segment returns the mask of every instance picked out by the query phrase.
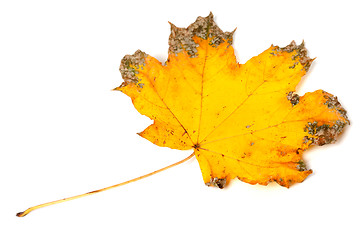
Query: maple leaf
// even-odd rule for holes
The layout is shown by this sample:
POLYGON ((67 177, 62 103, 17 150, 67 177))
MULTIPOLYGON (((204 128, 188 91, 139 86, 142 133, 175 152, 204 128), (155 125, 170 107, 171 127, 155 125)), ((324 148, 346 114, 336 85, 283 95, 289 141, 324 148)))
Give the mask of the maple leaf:
POLYGON ((223 188, 231 179, 236 178, 248 183, 266 185, 274 180, 286 188, 294 183, 303 181, 313 171, 307 169, 302 158, 303 151, 313 145, 321 145, 333 143, 349 122, 344 109, 333 95, 322 90, 306 93, 303 97, 295 93, 296 86, 308 70, 313 60, 308 57, 304 43, 297 45, 293 42, 285 47, 272 46, 257 56, 252 58, 244 64, 237 63, 232 44, 233 32, 224 32, 215 24, 212 13, 206 17, 198 17, 196 21, 186 28, 179 28, 172 24, 169 40, 169 51, 168 60, 164 65, 154 58, 139 50, 132 55, 127 55, 121 60, 120 70, 125 83, 116 88, 129 96, 138 112, 152 119, 154 123, 138 134, 157 145, 182 150, 193 149, 200 166, 205 184, 223 188))
POLYGON ((244 64, 237 63, 232 45, 233 32, 224 32, 215 24, 212 13, 205 18, 200 17, 187 28, 178 28, 171 23, 171 34, 169 38, 169 55, 165 66, 154 58, 139 50, 132 55, 127 55, 121 60, 120 70, 125 82, 116 88, 129 96, 138 111, 154 120, 154 123, 138 134, 157 145, 182 150, 193 149, 194 153, 178 162, 144 175, 107 187, 82 194, 37 205, 16 214, 20 218, 37 209, 102 192, 143 179, 185 162, 195 155, 199 163, 205 185, 223 188, 231 179, 236 178, 248 183, 266 185, 274 180, 283 186, 288 187, 294 183, 303 181, 313 171, 307 169, 302 158, 303 151, 313 145, 322 145, 335 142, 338 136, 349 122, 345 110, 334 96, 322 90, 307 93, 301 97, 295 93, 295 89, 301 78, 308 70, 313 60, 308 57, 304 44, 297 45, 293 42, 284 48, 273 46, 244 64))

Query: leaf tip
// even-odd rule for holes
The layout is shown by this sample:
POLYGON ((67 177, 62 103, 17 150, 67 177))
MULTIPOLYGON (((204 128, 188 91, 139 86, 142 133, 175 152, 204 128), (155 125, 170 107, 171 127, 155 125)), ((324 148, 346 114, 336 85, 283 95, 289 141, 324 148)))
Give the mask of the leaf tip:
POLYGON ((120 74, 121 72, 122 77, 125 81, 121 86, 129 84, 131 82, 137 83, 140 79, 136 76, 139 72, 138 69, 143 67, 144 65, 145 67, 145 60, 148 56, 149 55, 140 50, 137 50, 134 54, 130 55, 125 55, 121 61, 121 63, 119 68, 120 74))
MULTIPOLYGON (((296 63, 291 67, 289 68, 294 68, 296 64, 300 63, 305 71, 307 72, 309 69, 314 59, 309 58, 308 56, 308 52, 305 46, 305 42, 303 40, 301 44, 297 45, 295 41, 293 40, 292 42, 285 47, 282 48, 278 46, 271 46, 273 47, 273 51, 280 52, 285 52, 290 53, 295 52, 295 54, 296 55, 292 56, 292 60, 294 60, 298 59, 298 62, 294 62, 296 63)), ((275 53, 272 54, 275 55, 275 53)))
POLYGON ((213 18, 212 12, 206 17, 199 16, 194 23, 190 24, 187 28, 179 28, 174 25, 170 22, 171 28, 171 33, 169 39, 169 54, 174 54, 176 55, 184 50, 191 58, 197 57, 197 49, 200 45, 193 39, 196 37, 209 41, 209 45, 215 47, 219 46, 221 43, 226 42, 230 45, 232 44, 232 37, 236 29, 231 32, 224 32, 218 27, 213 18))

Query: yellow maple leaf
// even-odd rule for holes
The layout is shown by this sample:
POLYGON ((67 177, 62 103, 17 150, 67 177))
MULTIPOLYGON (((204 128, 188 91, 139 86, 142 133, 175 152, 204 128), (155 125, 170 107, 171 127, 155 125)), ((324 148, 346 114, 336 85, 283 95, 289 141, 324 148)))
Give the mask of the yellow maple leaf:
POLYGON ((151 118, 155 121, 139 135, 158 145, 182 150, 193 149, 200 166, 205 184, 217 186, 221 188, 232 179, 236 177, 245 182, 253 184, 259 183, 265 185, 272 181, 277 181, 280 185, 288 187, 294 183, 303 181, 313 170, 307 170, 302 159, 302 152, 313 144, 320 145, 334 142, 348 122, 346 112, 334 96, 322 90, 308 93, 301 97, 294 93, 295 89, 301 78, 308 70, 312 61, 308 56, 304 44, 297 45, 293 42, 284 48, 273 46, 244 64, 237 63, 232 45, 232 32, 222 32, 210 15, 205 18, 200 17, 187 28, 178 28, 171 23, 171 34, 169 40, 169 55, 165 66, 154 58, 139 50, 132 55, 126 55, 121 62, 120 70, 125 82, 117 89, 130 96, 136 109, 142 114, 151 118))
POLYGON ((171 23, 171 34, 169 40, 169 56, 165 66, 154 58, 139 50, 132 55, 127 55, 121 60, 120 71, 125 81, 120 87, 114 88, 130 96, 135 107, 140 112, 155 121, 139 135, 160 146, 183 150, 193 149, 194 153, 180 161, 150 173, 107 187, 82 194, 34 206, 16 214, 20 218, 37 209, 91 195, 131 183, 148 177, 185 162, 195 155, 199 163, 205 184, 222 188, 232 179, 236 177, 247 183, 265 185, 274 180, 283 186, 288 187, 294 183, 303 181, 312 171, 307 169, 302 158, 302 152, 312 145, 322 145, 335 142, 337 137, 349 122, 344 109, 334 96, 322 90, 308 93, 301 97, 295 93, 295 89, 301 78, 308 70, 312 61, 308 56, 304 44, 297 45, 293 42, 284 48, 273 46, 244 64, 237 63, 232 45, 232 32, 222 32, 213 20, 213 15, 199 18, 187 28, 178 28, 171 23))
POLYGON ((236 177, 247 183, 265 185, 272 181, 276 181, 281 185, 287 187, 294 183, 303 181, 313 171, 307 169, 302 158, 303 151, 313 144, 320 145, 334 142, 338 134, 342 132, 344 126, 349 123, 346 112, 334 96, 322 90, 307 93, 301 97, 295 93, 295 89, 301 78, 308 70, 313 60, 308 57, 304 44, 297 45, 293 42, 284 48, 273 46, 244 64, 237 63, 232 45, 232 32, 224 32, 216 25, 211 14, 205 18, 200 17, 187 28, 178 28, 172 24, 169 40, 169 53, 167 61, 164 65, 154 58, 139 50, 132 55, 127 55, 121 60, 120 70, 125 82, 117 89, 130 96, 135 107, 140 113, 154 120, 154 123, 143 131, 139 135, 158 145, 182 150, 193 149, 200 166, 205 184, 222 188, 232 179, 236 177))

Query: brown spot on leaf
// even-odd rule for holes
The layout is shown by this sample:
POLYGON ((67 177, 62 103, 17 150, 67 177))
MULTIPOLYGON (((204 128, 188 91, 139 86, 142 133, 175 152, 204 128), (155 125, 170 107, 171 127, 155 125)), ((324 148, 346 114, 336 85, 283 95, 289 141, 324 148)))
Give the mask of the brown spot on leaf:
POLYGON ((204 183, 208 186, 213 186, 217 187, 221 189, 225 187, 226 183, 226 179, 224 178, 220 178, 214 177, 216 178, 212 178, 211 177, 210 182, 204 183))
POLYGON ((298 171, 307 171, 307 169, 306 164, 302 161, 304 160, 300 160, 298 163, 297 168, 298 171))
POLYGON ((317 121, 312 122, 308 122, 308 123, 304 129, 304 131, 309 133, 313 137, 305 136, 304 139, 304 143, 311 141, 311 143, 320 146, 327 144, 334 143, 337 139, 338 135, 343 131, 343 129, 346 125, 346 123, 339 120, 337 120, 336 123, 331 126, 327 124, 318 125, 317 121))
POLYGON ((209 43, 212 46, 216 47, 225 41, 232 45, 232 37, 235 30, 232 32, 223 32, 216 24, 213 19, 213 14, 211 13, 206 17, 198 17, 195 22, 190 25, 186 28, 177 28, 174 24, 170 23, 171 27, 171 33, 169 39, 169 54, 177 54, 185 50, 190 57, 197 57, 197 47, 199 46, 193 39, 194 36, 204 39, 211 39, 209 43))
POLYGON ((292 106, 294 106, 298 104, 299 102, 300 96, 298 94, 291 91, 287 94, 287 99, 291 102, 292 106))
POLYGON ((330 109, 334 109, 338 111, 341 115, 344 118, 349 122, 347 115, 347 112, 342 106, 338 100, 339 99, 335 96, 334 96, 331 94, 324 91, 322 92, 326 95, 324 95, 324 98, 328 100, 324 103, 330 109))
MULTIPOLYGON (((298 60, 306 71, 307 72, 312 63, 314 59, 309 58, 307 54, 307 50, 304 45, 304 41, 299 45, 296 44, 293 40, 290 44, 285 47, 281 48, 279 46, 275 46, 274 51, 276 51, 271 53, 271 54, 276 55, 276 52, 282 51, 288 52, 289 53, 295 51, 296 51, 297 54, 292 57, 292 61, 293 60, 299 59, 298 60)), ((289 68, 293 68, 298 64, 294 63, 294 65, 289 68)))
MULTIPOLYGON (((136 76, 139 72, 136 70, 145 66, 145 59, 148 55, 140 50, 138 50, 132 55, 128 55, 124 56, 121 62, 119 70, 120 70, 122 76, 125 81, 120 87, 122 87, 130 83, 131 82, 137 83, 139 80, 136 76)), ((144 87, 140 84, 140 88, 144 87)))

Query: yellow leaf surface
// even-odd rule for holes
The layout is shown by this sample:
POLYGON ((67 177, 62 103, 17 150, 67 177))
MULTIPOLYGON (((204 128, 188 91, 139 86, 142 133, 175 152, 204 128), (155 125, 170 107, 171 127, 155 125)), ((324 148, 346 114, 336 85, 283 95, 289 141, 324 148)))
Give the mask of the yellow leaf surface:
POLYGON ((116 88, 129 96, 138 111, 155 121, 139 135, 157 145, 182 150, 193 149, 200 166, 205 184, 222 188, 234 177, 248 183, 265 185, 274 180, 286 188, 294 183, 303 181, 312 171, 307 169, 302 158, 302 152, 312 145, 321 145, 334 142, 348 122, 346 112, 334 96, 322 90, 307 93, 300 97, 295 92, 297 85, 308 70, 312 62, 303 43, 297 46, 294 42, 283 48, 272 46, 257 56, 252 58, 244 64, 237 63, 232 45, 232 32, 222 32, 210 15, 205 18, 200 17, 187 28, 178 28, 171 23, 171 34, 169 40, 169 53, 167 62, 163 64, 154 58, 139 50, 132 55, 127 55, 122 59, 120 70, 125 81, 121 86, 116 88))

